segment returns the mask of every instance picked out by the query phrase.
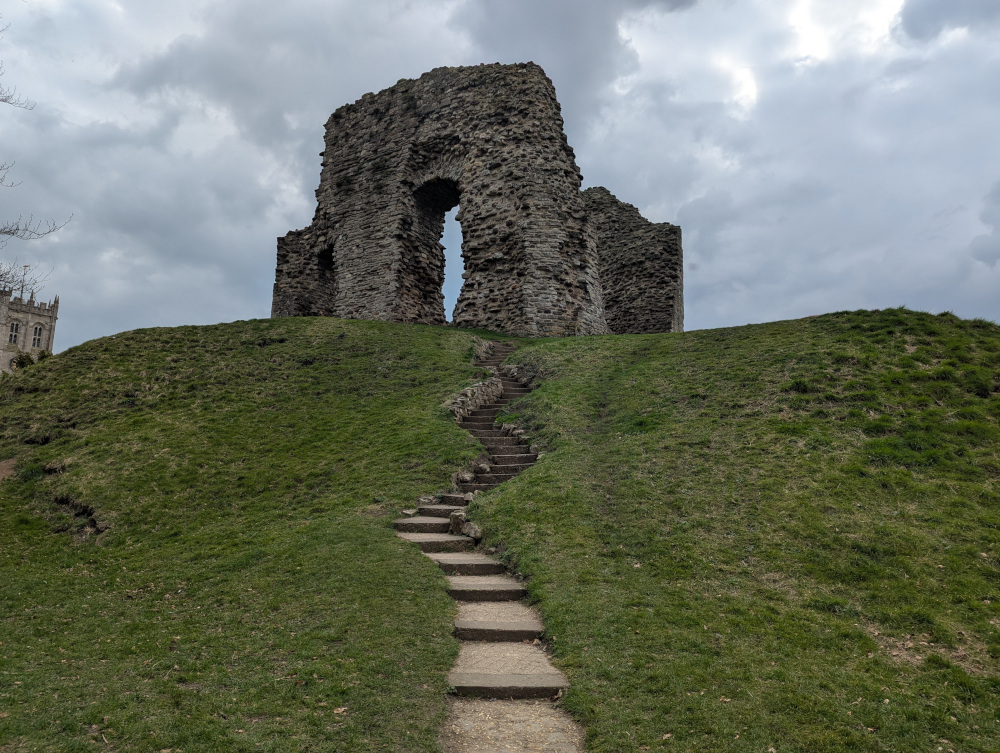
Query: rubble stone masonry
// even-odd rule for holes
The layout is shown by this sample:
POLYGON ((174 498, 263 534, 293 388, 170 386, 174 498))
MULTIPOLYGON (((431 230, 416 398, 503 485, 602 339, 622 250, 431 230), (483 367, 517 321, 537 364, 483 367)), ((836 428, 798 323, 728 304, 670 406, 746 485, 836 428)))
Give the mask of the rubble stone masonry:
POLYGON ((444 256, 440 241, 446 212, 459 205, 465 280, 453 316, 453 324, 527 336, 679 331, 683 322, 680 231, 676 226, 651 224, 603 189, 580 192, 582 178, 566 138, 554 87, 539 66, 529 63, 437 69, 336 110, 327 122, 317 209, 311 226, 279 238, 272 316, 320 315, 434 324, 446 323, 443 304, 444 256))
POLYGON ((596 232, 607 325, 616 334, 634 333, 683 332, 683 271, 680 227, 667 223, 652 223, 642 217, 634 206, 620 201, 604 187, 594 187, 583 191, 590 220, 596 232))

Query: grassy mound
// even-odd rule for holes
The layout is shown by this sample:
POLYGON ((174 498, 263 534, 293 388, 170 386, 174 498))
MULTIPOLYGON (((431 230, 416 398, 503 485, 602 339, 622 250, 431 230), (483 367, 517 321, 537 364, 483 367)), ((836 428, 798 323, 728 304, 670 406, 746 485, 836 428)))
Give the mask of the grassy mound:
MULTIPOLYGON (((547 451, 535 467, 474 503, 480 523, 531 581, 556 658, 573 684, 563 703, 587 725, 589 751, 995 751, 1000 728, 1000 328, 989 323, 894 310, 837 314, 798 321, 683 334, 525 341, 515 358, 542 385, 515 408, 547 451)), ((96 743, 120 750, 433 751, 456 642, 450 637, 452 610, 437 569, 389 528, 395 510, 438 488, 477 451, 441 404, 482 374, 471 366, 473 332, 322 318, 131 332, 83 345, 0 381, 0 476, 0 544, 0 750, 90 750, 96 743)))
POLYGON ((389 522, 396 509, 442 487, 477 451, 441 404, 481 375, 471 364, 473 334, 449 329, 323 319, 289 319, 131 332, 85 344, 0 381, 0 468, 16 469, 0 488, 0 750, 113 750, 238 751, 433 751, 456 644, 451 637, 452 606, 438 572, 416 549, 394 538, 389 522))
POLYGON ((997 751, 1000 721, 1000 328, 988 322, 894 310, 835 314, 796 321, 677 335, 581 338, 527 343, 515 356, 542 385, 517 407, 519 417, 550 450, 533 469, 474 503, 486 530, 532 580, 558 662, 572 682, 564 704, 586 724, 591 751, 997 751))

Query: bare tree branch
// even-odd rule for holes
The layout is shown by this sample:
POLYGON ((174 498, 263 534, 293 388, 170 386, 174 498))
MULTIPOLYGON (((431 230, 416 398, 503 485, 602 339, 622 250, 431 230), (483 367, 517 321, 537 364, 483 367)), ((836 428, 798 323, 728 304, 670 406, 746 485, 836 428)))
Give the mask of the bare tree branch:
MULTIPOLYGON (((54 232, 64 226, 68 221, 58 224, 52 220, 45 221, 37 220, 31 215, 26 218, 21 215, 15 221, 0 220, 0 251, 5 247, 9 238, 25 240, 34 240, 54 232)), ((42 275, 37 274, 37 266, 24 265, 18 266, 16 261, 9 263, 0 260, 0 288, 10 290, 19 290, 22 294, 26 291, 34 293, 39 291, 48 274, 42 275)), ((0 85, 0 103, 27 110, 33 109, 35 103, 20 96, 15 88, 11 89, 0 85)), ((14 163, 0 162, 0 187, 10 188, 19 184, 7 180, 7 176, 14 163)), ((0 29, 0 36, 10 26, 4 24, 0 29)), ((2 60, 0 62, 0 77, 4 72, 2 60)))
POLYGON ((14 183, 8 182, 6 178, 8 171, 13 167, 14 163, 0 163, 0 187, 13 187, 18 184, 14 183))
MULTIPOLYGON (((12 89, 0 85, 0 103, 7 104, 16 107, 29 110, 35 106, 35 103, 18 95, 16 87, 12 89)), ((0 77, 4 72, 2 60, 0 63, 0 77)), ((3 29, 0 29, 0 33, 2 33, 3 29)))
POLYGON ((6 221, 0 220, 0 239, 0 244, 6 243, 5 237, 11 237, 23 240, 32 240, 37 239, 56 231, 63 227, 68 221, 58 224, 51 220, 44 221, 36 220, 32 215, 27 218, 20 217, 15 221, 6 221))
POLYGON ((10 262, 0 261, 0 290, 15 294, 24 299, 32 297, 41 291, 51 272, 39 272, 39 265, 19 265, 17 259, 10 262))

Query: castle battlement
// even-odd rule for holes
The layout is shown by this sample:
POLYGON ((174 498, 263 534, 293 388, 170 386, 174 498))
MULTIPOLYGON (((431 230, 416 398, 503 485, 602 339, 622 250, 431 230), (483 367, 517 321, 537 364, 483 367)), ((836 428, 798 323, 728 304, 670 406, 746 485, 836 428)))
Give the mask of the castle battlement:
POLYGON ((9 290, 0 290, 0 301, 7 306, 26 314, 36 313, 48 315, 54 314, 58 310, 59 302, 59 297, 57 296, 51 301, 47 302, 43 301, 35 301, 33 294, 26 301, 21 297, 13 297, 13 291, 9 290))

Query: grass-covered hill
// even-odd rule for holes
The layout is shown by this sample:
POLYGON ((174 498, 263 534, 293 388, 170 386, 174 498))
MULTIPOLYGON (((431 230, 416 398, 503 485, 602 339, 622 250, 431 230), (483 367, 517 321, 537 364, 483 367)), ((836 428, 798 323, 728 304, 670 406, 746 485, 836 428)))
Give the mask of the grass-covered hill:
MULTIPOLYGON (((588 751, 997 751, 1000 730, 1000 326, 893 309, 836 314, 789 322, 681 334, 526 341, 513 357, 540 387, 516 407, 516 416, 547 451, 535 467, 472 505, 487 534, 531 581, 553 653, 573 685, 562 703, 588 727, 588 751)), ((443 485, 477 450, 441 406, 448 397, 482 376, 472 361, 473 334, 459 330, 325 319, 290 319, 127 333, 76 348, 0 381, 0 467, 15 468, 0 493, 0 751, 45 750, 431 751, 444 707, 445 675, 456 653, 441 574, 390 531, 393 512, 443 485)))

